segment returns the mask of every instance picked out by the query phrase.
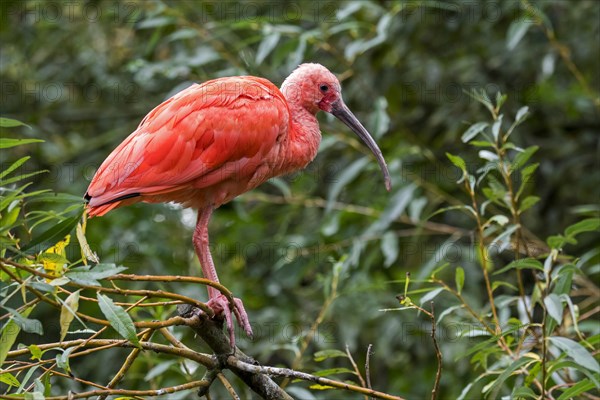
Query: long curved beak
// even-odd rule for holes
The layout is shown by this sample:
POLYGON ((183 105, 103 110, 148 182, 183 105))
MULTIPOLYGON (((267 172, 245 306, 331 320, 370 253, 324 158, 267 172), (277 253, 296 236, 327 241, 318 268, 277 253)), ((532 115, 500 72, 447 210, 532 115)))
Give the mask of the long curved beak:
POLYGON ((376 143, 370 134, 340 98, 340 99, 331 104, 331 114, 340 120, 352 130, 374 154, 377 160, 384 177, 385 185, 387 191, 391 191, 391 179, 387 165, 381 151, 376 143))

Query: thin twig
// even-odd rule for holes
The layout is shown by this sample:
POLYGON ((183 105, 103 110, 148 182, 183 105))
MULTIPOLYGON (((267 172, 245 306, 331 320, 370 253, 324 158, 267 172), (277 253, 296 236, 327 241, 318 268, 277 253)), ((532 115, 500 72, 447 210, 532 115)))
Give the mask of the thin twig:
POLYGON ((360 382, 362 387, 366 387, 366 383, 362 376, 358 367, 349 350, 349 347, 346 343, 345 349, 349 360, 354 369, 355 373, 357 376, 360 382))
POLYGON ((254 374, 261 374, 285 377, 295 379, 299 379, 317 383, 321 385, 328 386, 368 395, 372 397, 389 400, 405 400, 401 397, 392 395, 366 388, 337 381, 300 372, 285 368, 280 368, 256 365, 251 364, 244 362, 233 356, 227 357, 227 364, 231 367, 254 374))
MULTIPOLYGON (((137 396, 149 396, 147 397, 163 396, 167 394, 175 393, 181 391, 206 386, 208 382, 201 380, 180 385, 152 390, 138 390, 116 389, 109 389, 95 390, 78 393, 72 393, 72 392, 65 396, 55 396, 45 397, 46 400, 64 400, 81 399, 104 395, 111 395, 123 397, 126 396, 132 397, 137 396)), ((0 399, 14 399, 14 397, 10 396, 0 395, 0 399)))
POLYGON ((371 381, 370 376, 370 357, 372 353, 372 344, 369 344, 367 349, 365 365, 365 375, 367 388, 372 389, 371 381))
MULTIPOLYGON (((131 294, 150 297, 152 296, 161 297, 169 292, 146 290, 113 289, 95 286, 79 285, 72 282, 68 282, 74 286, 92 290, 123 294, 131 294)), ((0 268, 6 273, 15 281, 21 284, 25 282, 6 267, 6 264, 20 268, 43 277, 47 274, 41 272, 27 266, 11 262, 6 262, 2 259, 0 263, 0 268)), ((179 317, 174 317, 166 321, 145 321, 133 323, 137 327, 144 328, 148 327, 159 328, 163 326, 176 325, 185 325, 179 317)), ((51 305, 56 308, 62 309, 62 305, 58 302, 49 298, 30 285, 25 288, 35 295, 38 299, 51 305)), ((108 321, 93 317, 81 312, 74 312, 77 316, 84 320, 105 326, 111 326, 108 321)), ((203 303, 199 302, 195 299, 187 298, 195 305, 200 308, 210 316, 214 316, 214 311, 203 303)), ((180 299, 185 296, 174 294, 169 294, 166 296, 173 296, 180 299)), ((203 278, 183 277, 191 280, 201 279, 203 278)), ((105 279, 110 280, 112 278, 119 278, 116 275, 105 279)), ((232 302, 232 293, 227 290, 232 302)), ((139 279, 142 280, 161 280, 159 279, 139 279)), ((181 279, 182 277, 170 277, 174 279, 181 279)), ((152 278, 162 278, 162 276, 155 276, 152 278)), ((215 284, 221 287, 223 285, 215 284)))
POLYGON ((217 377, 221 382, 229 394, 231 395, 232 399, 236 400, 240 400, 240 398, 235 391, 233 387, 224 375, 223 373, 219 373, 218 372, 217 377))
MULTIPOLYGON (((197 362, 209 368, 215 368, 217 365, 213 357, 209 355, 181 348, 149 342, 140 342, 140 346, 144 349, 153 351, 159 353, 169 354, 189 359, 197 362)), ((137 346, 126 340, 104 339, 95 339, 87 342, 87 347, 98 347, 110 345, 119 347, 132 348, 137 346)), ((77 340, 51 343, 38 345, 38 347, 41 351, 58 348, 65 349, 76 346, 78 346, 82 343, 86 342, 86 339, 79 339, 77 340)), ((30 353, 30 349, 26 347, 21 349, 11 351, 7 353, 7 358, 13 358, 25 355, 30 353)))
POLYGON ((439 347, 436 336, 436 326, 434 306, 434 302, 431 300, 431 313, 427 313, 431 320, 431 327, 432 325, 431 335, 436 355, 437 361, 437 368, 435 381, 433 386, 431 399, 436 400, 439 394, 439 386, 441 377, 442 369, 442 354, 439 347))
POLYGON ((181 348, 190 349, 186 346, 180 341, 169 331, 167 327, 159 328, 159 332, 172 344, 176 347, 181 348))
MULTIPOLYGON (((123 378, 135 360, 138 356, 141 350, 140 348, 134 348, 128 356, 123 364, 119 370, 114 376, 105 388, 109 389, 113 389, 123 378)), ((140 341, 147 341, 153 334, 154 330, 148 329, 141 335, 140 341)), ((105 400, 108 394, 103 395, 99 396, 99 400, 105 400)))

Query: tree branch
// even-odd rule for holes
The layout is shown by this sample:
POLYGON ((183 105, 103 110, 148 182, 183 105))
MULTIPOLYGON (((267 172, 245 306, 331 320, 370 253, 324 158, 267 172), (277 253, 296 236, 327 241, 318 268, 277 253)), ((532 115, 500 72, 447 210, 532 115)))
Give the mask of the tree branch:
POLYGON ((235 356, 229 356, 226 363, 232 368, 254 374, 263 374, 263 376, 270 375, 281 376, 313 382, 323 385, 351 391, 367 395, 372 397, 389 400, 405 400, 401 397, 392 395, 366 388, 337 381, 300 372, 289 369, 256 365, 244 362, 235 356))
POLYGON ((235 374, 251 389, 264 399, 273 400, 292 400, 292 398, 269 377, 266 375, 244 370, 228 364, 226 359, 230 356, 237 360, 246 364, 253 365, 258 364, 254 359, 246 355, 238 348, 232 349, 228 339, 224 333, 222 328, 222 324, 208 318, 204 315, 198 313, 199 310, 188 305, 177 306, 179 314, 187 320, 189 325, 194 331, 215 353, 217 359, 223 368, 228 367, 235 374))
POLYGON ((366 388, 329 379, 316 376, 286 368, 279 368, 259 365, 254 359, 246 355, 238 348, 232 349, 228 339, 222 328, 222 324, 208 318, 204 315, 198 313, 198 310, 188 305, 178 307, 178 313, 188 321, 189 325, 216 354, 217 359, 223 368, 228 368, 245 382, 249 387, 263 398, 268 400, 293 399, 269 377, 271 375, 303 380, 367 395, 372 397, 389 400, 404 400, 403 398, 366 388))

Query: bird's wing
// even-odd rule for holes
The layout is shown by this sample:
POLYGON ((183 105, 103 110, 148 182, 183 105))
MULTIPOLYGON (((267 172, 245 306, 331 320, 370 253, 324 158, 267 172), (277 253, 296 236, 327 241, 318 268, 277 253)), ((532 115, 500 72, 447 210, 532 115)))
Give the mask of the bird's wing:
POLYGON ((243 165, 246 160, 264 156, 278 143, 278 136, 286 134, 289 124, 289 111, 285 99, 277 87, 265 79, 250 77, 231 77, 218 79, 189 87, 156 107, 144 118, 136 130, 107 157, 93 178, 86 195, 92 207, 140 194, 164 193, 175 190, 192 181, 197 181, 213 172, 211 180, 215 182, 216 171, 225 165, 243 165))

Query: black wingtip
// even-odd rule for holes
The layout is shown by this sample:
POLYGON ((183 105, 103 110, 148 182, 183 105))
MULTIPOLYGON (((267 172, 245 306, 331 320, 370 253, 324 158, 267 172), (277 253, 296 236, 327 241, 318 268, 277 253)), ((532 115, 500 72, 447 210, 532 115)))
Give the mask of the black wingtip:
MULTIPOLYGON (((97 205, 93 207, 97 207, 117 202, 131 198, 137 197, 141 196, 141 193, 137 192, 136 193, 132 193, 126 194, 110 200, 98 205, 97 205)), ((87 192, 84 196, 85 203, 89 203, 92 198, 87 192)))

